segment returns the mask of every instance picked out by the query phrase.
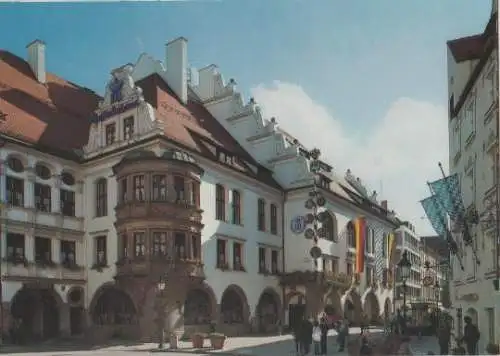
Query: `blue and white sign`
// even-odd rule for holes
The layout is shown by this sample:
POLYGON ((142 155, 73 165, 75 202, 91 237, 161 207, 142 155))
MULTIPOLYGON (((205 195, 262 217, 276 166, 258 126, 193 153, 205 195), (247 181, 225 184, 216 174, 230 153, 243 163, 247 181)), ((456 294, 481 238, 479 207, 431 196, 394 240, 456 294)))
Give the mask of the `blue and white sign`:
POLYGON ((304 232, 306 228, 306 221, 304 216, 295 216, 291 221, 291 231, 296 234, 300 234, 304 232))

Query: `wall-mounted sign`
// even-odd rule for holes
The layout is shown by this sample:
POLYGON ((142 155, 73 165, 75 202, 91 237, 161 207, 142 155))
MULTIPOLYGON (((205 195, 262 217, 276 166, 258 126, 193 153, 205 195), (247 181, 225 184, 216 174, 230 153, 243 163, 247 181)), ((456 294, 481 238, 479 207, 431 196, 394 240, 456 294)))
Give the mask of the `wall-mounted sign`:
POLYGON ((300 234, 303 233, 306 227, 306 221, 304 216, 295 216, 291 221, 291 231, 296 234, 300 234))

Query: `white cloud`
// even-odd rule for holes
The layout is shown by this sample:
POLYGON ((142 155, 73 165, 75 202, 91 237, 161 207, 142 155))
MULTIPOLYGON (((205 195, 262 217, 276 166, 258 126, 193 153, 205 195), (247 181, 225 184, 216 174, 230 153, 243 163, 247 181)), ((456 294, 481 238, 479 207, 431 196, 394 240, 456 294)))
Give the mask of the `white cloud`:
POLYGON ((343 175, 348 167, 366 183, 369 189, 382 190, 379 199, 387 199, 391 208, 403 219, 410 220, 421 234, 429 234, 433 233, 427 221, 421 218, 425 215, 419 203, 422 198, 429 194, 426 181, 439 178, 440 174, 437 164, 440 160, 446 165, 448 148, 447 113, 444 107, 408 98, 400 98, 391 104, 384 117, 374 121, 372 128, 364 128, 355 135, 348 135, 340 120, 332 115, 326 108, 313 100, 299 85, 276 81, 269 85, 260 85, 252 89, 252 94, 268 117, 275 116, 281 128, 297 138, 303 144, 309 148, 316 147, 320 148, 324 159, 333 166, 338 175, 343 175))

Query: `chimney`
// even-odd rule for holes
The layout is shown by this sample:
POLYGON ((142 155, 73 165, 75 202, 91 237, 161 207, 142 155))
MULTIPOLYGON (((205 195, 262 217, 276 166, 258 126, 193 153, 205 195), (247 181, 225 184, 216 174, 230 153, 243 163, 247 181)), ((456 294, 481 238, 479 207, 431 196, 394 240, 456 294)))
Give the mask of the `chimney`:
POLYGON ((388 202, 387 200, 383 200, 382 202, 381 200, 381 204, 380 202, 382 208, 386 210, 388 210, 388 202))
POLYGON ((37 39, 27 45, 28 53, 28 62, 38 82, 44 84, 46 83, 46 78, 45 55, 45 43, 42 41, 37 39))
POLYGON ((171 41, 166 44, 166 72, 167 82, 170 87, 179 98, 183 104, 187 103, 188 82, 187 73, 187 39, 180 37, 171 41))

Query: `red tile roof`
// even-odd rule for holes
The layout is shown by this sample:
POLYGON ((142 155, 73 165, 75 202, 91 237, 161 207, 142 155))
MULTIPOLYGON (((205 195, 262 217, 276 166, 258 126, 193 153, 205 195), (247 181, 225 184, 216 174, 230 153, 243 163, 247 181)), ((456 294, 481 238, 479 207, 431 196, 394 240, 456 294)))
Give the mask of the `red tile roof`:
POLYGON ((463 61, 472 60, 481 58, 482 54, 484 53, 484 49, 486 38, 483 34, 478 34, 476 35, 470 36, 456 39, 448 41, 447 44, 456 62, 459 63, 463 61))
POLYGON ((0 132, 8 136, 17 138, 31 144, 36 144, 56 150, 69 150, 81 148, 87 142, 90 123, 89 119, 100 98, 98 95, 88 89, 76 85, 48 72, 45 85, 37 81, 28 63, 24 60, 6 51, 0 50, 0 111, 6 115, 4 121, 0 122, 0 132))

